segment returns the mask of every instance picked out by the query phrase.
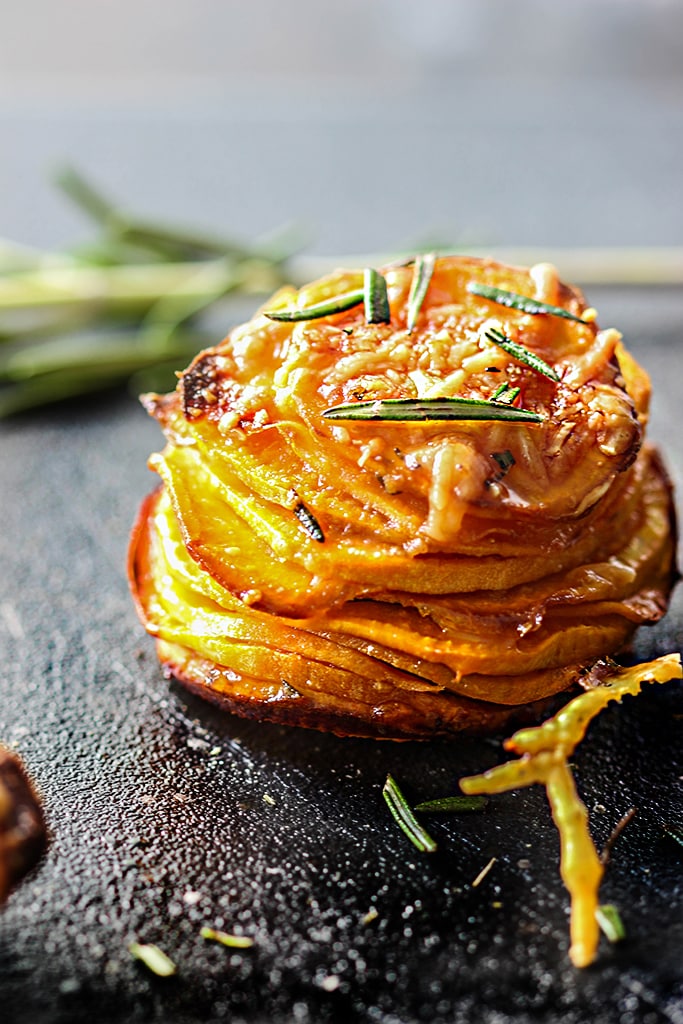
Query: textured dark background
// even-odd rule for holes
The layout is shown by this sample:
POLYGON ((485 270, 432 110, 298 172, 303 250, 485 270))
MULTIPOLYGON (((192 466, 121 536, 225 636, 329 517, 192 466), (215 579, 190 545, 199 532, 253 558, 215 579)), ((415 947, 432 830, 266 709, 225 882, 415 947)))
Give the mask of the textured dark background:
MULTIPOLYGON (((605 712, 575 756, 575 768, 598 846, 632 805, 639 811, 616 845, 601 897, 620 907, 629 936, 618 948, 603 943, 597 965, 578 973, 567 962, 567 899, 557 871, 557 839, 540 789, 500 796, 479 814, 430 822, 440 848, 434 857, 420 856, 390 821, 380 791, 389 770, 413 799, 451 793, 457 779, 502 759, 499 740, 389 746, 251 724, 220 715, 164 680, 132 610, 123 570, 129 525, 152 480, 144 461, 162 439, 133 398, 118 393, 18 419, 0 427, 0 738, 21 753, 45 800, 52 839, 45 860, 0 912, 0 1019, 24 1024, 101 1021, 412 1022, 683 1022, 682 848, 665 829, 683 823, 683 697, 673 684, 605 712), (157 980, 126 953, 132 939, 159 943, 178 964, 177 978, 157 980), (244 932, 255 940, 244 953, 207 944, 198 935, 204 923, 244 932), (492 856, 497 862, 479 887, 471 883, 492 856)), ((312 227, 312 254, 385 250, 433 239, 511 245, 675 245, 683 243, 683 20, 679 3, 650 3, 345 3, 322 15, 314 3, 65 3, 27 2, 9 11, 0 44, 0 233, 31 244, 56 245, 86 235, 84 224, 52 192, 48 176, 56 162, 73 161, 137 209, 252 236, 291 219, 312 227)), ((663 289, 591 291, 604 323, 615 323, 654 378, 653 428, 680 491, 683 475, 680 429, 683 291, 663 289)), ((638 657, 682 649, 683 609, 679 595, 666 622, 638 639, 638 657)))

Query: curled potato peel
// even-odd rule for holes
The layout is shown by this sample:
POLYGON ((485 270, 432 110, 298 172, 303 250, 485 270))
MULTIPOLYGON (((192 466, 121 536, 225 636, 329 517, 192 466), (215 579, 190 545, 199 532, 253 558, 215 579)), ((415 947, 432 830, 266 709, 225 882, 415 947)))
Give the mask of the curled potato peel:
POLYGON ((590 722, 609 702, 621 700, 626 695, 637 695, 644 683, 665 682, 682 676, 680 654, 670 654, 650 662, 627 668, 612 665, 601 676, 600 683, 572 700, 555 715, 539 726, 518 731, 505 744, 505 748, 520 755, 519 760, 505 763, 479 775, 460 779, 460 788, 467 795, 494 794, 538 783, 544 785, 560 839, 561 858, 560 865, 561 875, 571 899, 570 958, 576 967, 585 967, 595 960, 599 937, 599 927, 596 915, 599 889, 604 869, 590 836, 587 809, 578 795, 568 760, 584 736, 590 722))

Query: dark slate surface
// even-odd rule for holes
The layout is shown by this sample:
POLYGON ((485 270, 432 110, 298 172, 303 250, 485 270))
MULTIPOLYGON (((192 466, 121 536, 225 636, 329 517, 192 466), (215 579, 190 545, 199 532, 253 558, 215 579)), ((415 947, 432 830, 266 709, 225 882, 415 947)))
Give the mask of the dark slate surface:
MULTIPOLYGON (((613 1021, 681 1024, 683 1013, 681 846, 665 830, 683 821, 683 692, 673 683, 604 713, 575 757, 576 774, 599 846, 632 805, 639 813, 617 843, 601 897, 620 906, 629 937, 620 947, 602 946, 598 965, 578 973, 567 962, 567 899, 558 875, 556 835, 540 788, 498 797, 481 813, 431 822, 441 849, 432 857, 420 856, 390 820, 380 793, 387 771, 394 773, 412 799, 452 793, 457 778, 494 764, 504 756, 499 740, 397 745, 335 738, 310 732, 246 723, 217 713, 164 679, 132 610, 123 571, 129 525, 153 478, 145 469, 146 455, 161 443, 156 427, 131 398, 109 396, 4 425, 0 457, 2 517, 0 601, 3 671, 0 677, 0 735, 20 752, 44 797, 52 838, 46 858, 0 913, 0 994, 4 1020, 21 1022, 122 1021, 460 1021, 613 1021), (177 978, 155 979, 126 953, 132 939, 157 943, 177 961, 177 978), (204 923, 253 936, 253 949, 235 952, 205 943, 198 934, 204 923), (480 887, 471 884, 492 856, 497 860, 480 887)), ((654 435, 674 443, 682 353, 666 337, 636 350, 654 374, 657 399, 654 435)), ((683 617, 679 600, 667 621, 638 642, 639 657, 681 648, 683 617)), ((670 466, 680 480, 680 447, 668 444, 670 466)))
MULTIPOLYGON (((447 794, 461 775, 481 770, 504 757, 499 740, 399 746, 341 739, 225 718, 164 679, 133 612, 123 573, 127 538, 139 501, 153 483, 144 461, 161 437, 132 399, 111 395, 0 426, 0 738, 20 751, 44 798, 52 839, 45 860, 0 912, 0 1021, 21 1024, 233 1021, 254 1024, 477 1022, 484 1024, 683 1024, 682 848, 664 829, 683 823, 683 693, 674 683, 609 710, 595 723, 573 761, 599 846, 632 805, 639 811, 616 845, 601 897, 620 906, 629 938, 618 948, 603 943, 597 965, 578 973, 567 964, 567 899, 558 875, 556 834, 539 788, 498 797, 480 814, 430 822, 441 850, 421 858, 390 820, 380 790, 390 770, 413 799, 447 794), (178 963, 178 977, 157 980, 126 952, 132 939, 159 943, 178 963), (200 939, 203 924, 241 931, 255 939, 251 950, 229 951, 200 939), (471 883, 493 856, 497 861, 479 887, 471 883)), ((683 99, 680 8, 673 4, 439 2, 350 0, 325 22, 316 3, 217 5, 201 0, 168 0, 165 4, 69 5, 69 17, 45 0, 9 7, 0 44, 0 233, 36 245, 57 245, 86 235, 84 224, 54 193, 47 178, 55 165, 70 160, 136 210, 251 237, 292 219, 310 228, 317 253, 386 251, 428 240, 521 245, 680 245, 683 238, 683 99)), ((666 289, 592 294, 604 322, 618 324, 655 379, 654 436, 663 443, 680 494, 683 483, 681 412, 683 294, 666 289)), ((666 622, 638 640, 638 657, 682 649, 683 605, 680 593, 666 622)))

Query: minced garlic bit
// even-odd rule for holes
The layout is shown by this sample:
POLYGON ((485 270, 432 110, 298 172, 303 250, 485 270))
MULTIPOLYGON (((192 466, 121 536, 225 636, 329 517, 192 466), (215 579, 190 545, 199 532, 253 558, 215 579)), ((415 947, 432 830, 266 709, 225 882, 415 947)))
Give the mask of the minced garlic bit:
POLYGON ((680 654, 670 654, 650 662, 627 668, 614 667, 596 686, 572 700, 554 716, 538 727, 521 730, 505 743, 505 748, 521 755, 519 760, 507 762, 480 775, 461 779, 460 786, 465 794, 491 794, 537 783, 545 785, 554 820, 560 835, 561 855, 560 872, 571 898, 571 944, 569 954, 575 967, 585 967, 595 960, 599 938, 598 892, 604 869, 588 831, 588 812, 577 793, 568 760, 583 737, 591 720, 612 700, 620 701, 624 695, 638 695, 644 682, 663 682, 683 677, 680 654))

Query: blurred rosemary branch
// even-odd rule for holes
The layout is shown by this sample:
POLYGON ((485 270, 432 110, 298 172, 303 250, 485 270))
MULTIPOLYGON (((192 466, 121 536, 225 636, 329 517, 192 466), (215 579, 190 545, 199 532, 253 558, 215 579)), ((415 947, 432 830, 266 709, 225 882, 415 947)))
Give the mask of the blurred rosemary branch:
MULTIPOLYGON (((175 386, 174 372, 185 367, 198 350, 216 343, 243 311, 234 311, 211 325, 211 311, 222 301, 248 296, 264 298, 285 283, 302 284, 342 266, 378 266, 396 259, 401 253, 351 255, 330 257, 298 255, 302 238, 288 229, 264 242, 248 244, 133 216, 111 202, 77 171, 68 168, 56 180, 62 191, 89 219, 97 231, 92 243, 66 252, 45 252, 0 239, 0 419, 53 401, 80 396, 113 386, 128 385, 132 391, 169 390, 175 386)), ((590 286, 681 286, 683 282, 683 247, 582 249, 466 248, 460 250, 523 266, 546 260, 556 264, 563 279, 590 286)), ((245 313, 253 315, 253 301, 245 313)), ((425 251, 424 245, 409 251, 425 251)))
POLYGON ((216 331, 207 327, 205 313, 228 296, 270 293, 288 279, 287 263, 300 244, 291 231, 253 245, 149 221, 128 214, 106 198, 77 171, 68 168, 56 179, 61 189, 93 222, 98 232, 93 243, 74 251, 48 253, 0 240, 0 419, 54 401, 124 384, 136 390, 167 390, 175 386, 174 370, 182 369, 200 349, 217 341, 216 331))

